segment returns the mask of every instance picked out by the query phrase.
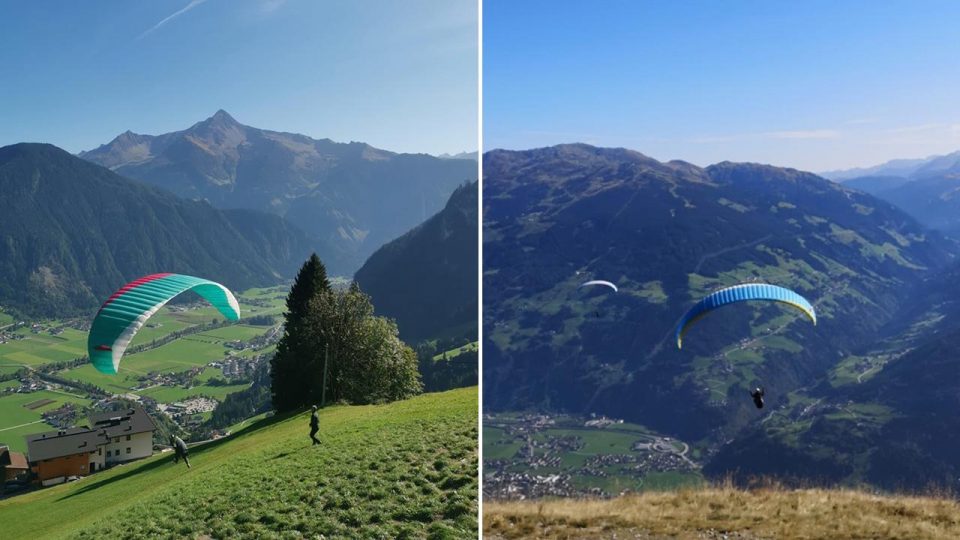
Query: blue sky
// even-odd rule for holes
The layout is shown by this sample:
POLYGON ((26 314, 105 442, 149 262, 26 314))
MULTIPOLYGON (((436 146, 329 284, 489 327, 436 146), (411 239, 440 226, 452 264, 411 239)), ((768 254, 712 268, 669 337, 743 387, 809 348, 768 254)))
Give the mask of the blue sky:
POLYGON ((94 148, 128 129, 138 133, 157 134, 186 128, 223 108, 243 124, 341 141, 363 141, 391 151, 446 153, 477 150, 477 0, 332 1, 292 0, 171 0, 144 2, 114 1, 78 2, 3 2, 0 20, 0 146, 23 141, 52 143, 72 152, 94 148))
POLYGON ((816 171, 875 164, 894 158, 921 157, 960 149, 960 2, 908 1, 874 2, 777 1, 701 2, 485 0, 483 6, 484 148, 523 149, 577 141, 599 145, 629 147, 661 160, 682 159, 702 166, 724 160, 761 162, 816 171))

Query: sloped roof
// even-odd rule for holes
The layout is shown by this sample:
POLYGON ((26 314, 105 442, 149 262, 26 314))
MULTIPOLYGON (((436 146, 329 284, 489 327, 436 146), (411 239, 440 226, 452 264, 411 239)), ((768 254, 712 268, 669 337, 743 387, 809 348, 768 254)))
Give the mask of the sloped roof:
POLYGON ((9 452, 10 463, 5 468, 12 469, 28 469, 29 467, 25 454, 18 452, 9 452))
POLYGON ((107 437, 116 437, 154 431, 157 427, 142 407, 136 406, 125 409, 94 414, 90 415, 90 428, 105 431, 107 437))
POLYGON ((29 435, 26 436, 28 448, 29 462, 35 462, 52 458, 68 456, 80 453, 97 451, 97 445, 106 444, 105 435, 102 430, 93 430, 82 428, 70 428, 65 430, 53 431, 29 435))

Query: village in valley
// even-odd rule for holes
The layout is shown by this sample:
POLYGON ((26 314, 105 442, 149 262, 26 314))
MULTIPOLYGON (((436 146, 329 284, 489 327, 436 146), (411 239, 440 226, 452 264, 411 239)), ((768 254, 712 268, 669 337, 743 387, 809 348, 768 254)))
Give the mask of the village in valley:
POLYGON ((228 323, 208 305, 201 302, 167 305, 144 326, 127 351, 123 368, 115 375, 100 374, 89 363, 85 355, 90 319, 74 318, 58 321, 29 321, 0 309, 0 469, 3 473, 0 496, 14 494, 34 486, 45 486, 78 479, 118 464, 139 459, 167 450, 166 433, 176 432, 189 441, 216 439, 229 433, 230 427, 210 425, 213 413, 229 394, 249 388, 258 370, 265 369, 281 335, 286 287, 250 290, 238 296, 243 318, 237 323, 228 323))
POLYGON ((602 416, 581 417, 527 413, 523 414, 486 414, 483 421, 485 451, 483 488, 484 496, 493 499, 534 499, 548 497, 610 497, 632 492, 682 485, 694 485, 701 482, 699 452, 684 442, 657 434, 641 426, 602 416))

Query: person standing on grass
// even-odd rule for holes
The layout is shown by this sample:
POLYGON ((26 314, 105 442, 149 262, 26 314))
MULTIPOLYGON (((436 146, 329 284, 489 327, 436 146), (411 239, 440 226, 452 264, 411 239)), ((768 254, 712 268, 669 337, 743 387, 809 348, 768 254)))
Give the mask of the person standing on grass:
POLYGON ((171 433, 170 439, 170 443, 173 448, 175 453, 174 458, 174 463, 178 463, 179 459, 183 459, 189 469, 191 466, 188 459, 188 451, 187 446, 184 441, 171 433))
POLYGON ((312 405, 312 413, 310 421, 310 437, 312 440, 312 445, 317 445, 321 443, 315 436, 319 429, 319 419, 316 405, 312 405))

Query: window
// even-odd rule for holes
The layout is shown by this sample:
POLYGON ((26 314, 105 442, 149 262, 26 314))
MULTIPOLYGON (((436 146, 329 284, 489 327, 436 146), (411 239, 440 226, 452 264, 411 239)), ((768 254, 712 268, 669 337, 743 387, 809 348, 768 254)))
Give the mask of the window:
POLYGON ((99 448, 98 449, 98 455, 101 455, 102 457, 103 452, 103 448, 101 447, 99 448))
POLYGON ((129 447, 126 448, 126 453, 129 454, 131 453, 131 448, 129 447))
POLYGON ((129 441, 131 440, 131 435, 126 435, 126 440, 129 441))
POLYGON ((111 451, 109 450, 107 450, 106 455, 106 457, 111 457, 111 451))
POLYGON ((120 438, 119 437, 115 437, 114 440, 115 443, 119 443, 120 442, 120 438))

